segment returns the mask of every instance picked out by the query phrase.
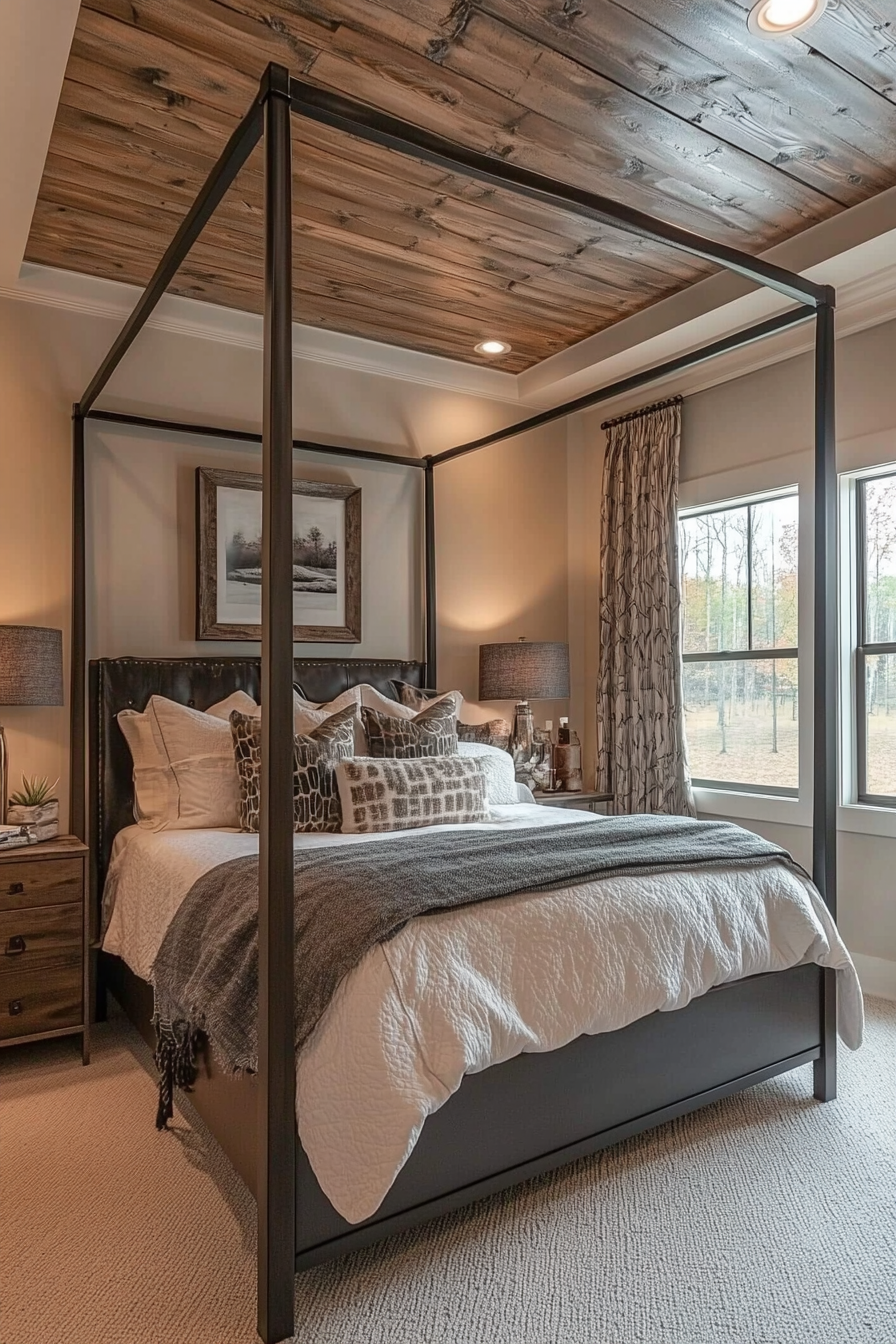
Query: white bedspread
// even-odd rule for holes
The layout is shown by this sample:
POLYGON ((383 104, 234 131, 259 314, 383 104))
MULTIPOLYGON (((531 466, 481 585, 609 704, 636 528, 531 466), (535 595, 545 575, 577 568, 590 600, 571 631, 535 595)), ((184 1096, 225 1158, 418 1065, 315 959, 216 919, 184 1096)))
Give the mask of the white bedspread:
MULTIPOLYGON (((614 1030, 654 1011, 672 1011, 721 983, 810 961, 839 971, 840 1033, 846 1045, 857 1049, 863 1033, 862 999, 855 971, 829 914, 810 884, 776 863, 759 868, 615 878, 547 893, 510 896, 413 920, 390 942, 376 946, 344 980, 297 1062, 297 1115, 302 1144, 325 1195, 350 1223, 373 1215, 413 1149, 425 1120, 459 1087, 463 1077, 525 1051, 555 1050, 580 1035, 614 1030)), ((227 831, 149 832, 132 827, 118 837, 107 883, 107 900, 115 903, 103 945, 147 981, 166 929, 192 884, 212 866, 257 850, 257 837, 227 831)), ((579 823, 589 814, 524 805, 494 809, 496 826, 505 827, 579 823)), ((383 836, 301 835, 296 846, 366 842, 383 836)))

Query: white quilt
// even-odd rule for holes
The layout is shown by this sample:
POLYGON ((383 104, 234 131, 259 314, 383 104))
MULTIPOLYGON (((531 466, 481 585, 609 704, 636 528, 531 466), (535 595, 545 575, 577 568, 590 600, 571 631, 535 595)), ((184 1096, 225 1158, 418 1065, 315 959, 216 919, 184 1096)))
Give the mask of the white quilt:
MULTIPOLYGON (((345 979, 297 1061, 297 1115, 302 1144, 325 1195, 348 1222, 358 1222, 374 1214, 415 1145, 424 1121, 456 1091, 464 1077, 519 1054, 557 1049, 582 1034, 616 1030, 654 1011, 672 1011, 721 983, 810 961, 839 971, 840 1037, 853 1050, 861 1043, 863 1023, 861 994, 854 968, 828 912, 810 884, 776 863, 759 868, 614 878, 546 893, 510 896, 413 920, 391 941, 374 947, 345 979)), ((148 981, 165 931, 192 884, 212 866, 257 850, 257 837, 229 831, 148 832, 132 827, 119 835, 105 890, 113 911, 103 945, 148 981)), ((528 805, 492 809, 501 827, 579 823, 589 814, 528 805)), ((301 835, 295 845, 363 843, 383 836, 301 835)))

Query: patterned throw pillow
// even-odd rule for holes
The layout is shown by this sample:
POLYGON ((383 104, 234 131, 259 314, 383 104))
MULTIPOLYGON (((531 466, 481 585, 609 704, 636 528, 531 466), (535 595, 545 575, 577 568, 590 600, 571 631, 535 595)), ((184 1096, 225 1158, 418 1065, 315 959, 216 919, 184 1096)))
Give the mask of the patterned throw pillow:
POLYGON ((361 713, 368 744, 369 756, 379 758, 417 758, 455 755, 457 751, 457 718, 453 699, 446 698, 432 703, 412 718, 394 717, 362 705, 361 713))
POLYGON ((511 731, 510 723, 502 718, 498 718, 487 722, 473 725, 469 724, 458 724, 457 732, 459 741, 482 744, 492 746, 504 751, 508 751, 511 731))
POLYGON ((375 833, 445 824, 470 824, 489 820, 485 773, 479 761, 452 755, 425 759, 392 759, 354 758, 339 763, 336 772, 342 807, 343 831, 347 833, 375 833))
MULTIPOLYGON (((426 688, 419 688, 403 681, 392 679, 390 683, 401 705, 416 712, 420 711, 437 700, 449 698, 453 699, 458 714, 463 704, 463 694, 458 691, 445 692, 426 688)), ((379 706, 375 704, 371 707, 378 708, 379 706)), ((366 699, 361 703, 367 703, 366 699)))
MULTIPOLYGON (((308 734, 295 737, 294 794, 294 831, 299 832, 338 832, 341 828, 341 813, 335 770, 339 762, 353 755, 356 705, 350 705, 330 717, 308 734)), ((240 787, 240 829, 244 832, 257 832, 259 828, 259 770, 261 751, 261 724, 259 718, 235 711, 229 716, 240 787)))

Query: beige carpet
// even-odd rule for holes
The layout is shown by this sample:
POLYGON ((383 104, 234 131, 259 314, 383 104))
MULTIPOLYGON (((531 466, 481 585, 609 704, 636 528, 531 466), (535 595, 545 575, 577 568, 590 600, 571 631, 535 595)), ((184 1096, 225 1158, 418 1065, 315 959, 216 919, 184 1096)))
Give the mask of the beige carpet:
MULTIPOLYGON (((870 1001, 867 1045, 857 1056, 841 1051, 841 1099, 825 1107, 811 1101, 811 1072, 805 1068, 605 1153, 296 1279, 301 1344, 672 1344, 896 1344, 896 1005, 870 1001)), ((153 1087, 144 1046, 120 1020, 98 1030, 94 1064, 82 1070, 71 1041, 0 1051, 0 1342, 19 1344, 254 1344, 254 1205, 196 1118, 161 1136, 153 1128, 153 1087)))

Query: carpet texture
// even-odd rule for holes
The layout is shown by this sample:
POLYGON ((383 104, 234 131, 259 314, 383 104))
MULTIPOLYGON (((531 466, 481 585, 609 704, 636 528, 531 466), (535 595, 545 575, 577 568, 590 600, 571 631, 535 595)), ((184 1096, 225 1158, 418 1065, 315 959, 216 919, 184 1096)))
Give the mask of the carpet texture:
MULTIPOLYGON (((856 1056, 841 1050, 840 1099, 825 1107, 811 1100, 811 1071, 805 1068, 407 1234, 296 1278, 300 1344, 721 1344, 896 1344, 896 1005, 870 1000, 867 1045, 856 1056)), ((93 1065, 82 1069, 72 1042, 54 1042, 0 1052, 0 1342, 12 1344, 252 1344, 254 1340, 254 1204, 193 1112, 179 1111, 171 1133, 155 1133, 155 1093, 147 1050, 120 1018, 97 1029, 93 1065)))

